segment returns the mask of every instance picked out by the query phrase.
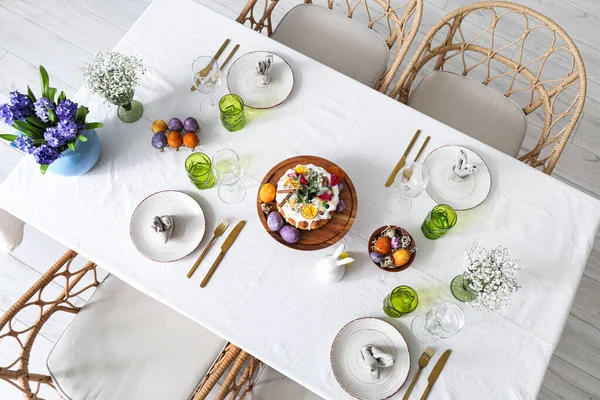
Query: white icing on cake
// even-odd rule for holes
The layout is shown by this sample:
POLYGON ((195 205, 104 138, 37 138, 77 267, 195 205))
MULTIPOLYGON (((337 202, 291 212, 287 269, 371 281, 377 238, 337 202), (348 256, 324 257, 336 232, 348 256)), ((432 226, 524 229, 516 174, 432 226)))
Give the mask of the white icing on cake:
POLYGON ((310 230, 313 222, 321 220, 329 220, 331 217, 331 213, 335 211, 339 201, 339 185, 331 186, 331 175, 323 168, 310 163, 305 165, 298 165, 294 168, 287 170, 277 183, 277 191, 275 200, 279 206, 289 193, 282 193, 279 191, 290 189, 286 184, 290 179, 294 179, 289 175, 294 175, 299 167, 304 167, 308 171, 312 170, 317 172, 320 177, 320 182, 318 185, 318 190, 331 194, 331 200, 326 201, 319 199, 317 195, 308 202, 317 208, 318 212, 315 218, 309 219, 302 215, 302 209, 304 205, 300 203, 297 193, 294 192, 280 208, 284 217, 294 219, 297 228, 303 220, 308 223, 308 230, 310 230), (326 177, 327 185, 323 185, 323 177, 326 177), (322 206, 325 202, 327 207, 322 206))

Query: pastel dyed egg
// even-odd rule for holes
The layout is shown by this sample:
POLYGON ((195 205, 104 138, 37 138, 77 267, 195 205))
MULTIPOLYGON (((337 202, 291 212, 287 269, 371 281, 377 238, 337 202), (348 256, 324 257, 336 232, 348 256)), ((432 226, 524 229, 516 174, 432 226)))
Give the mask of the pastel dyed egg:
POLYGON ((372 261, 376 263, 381 263, 383 259, 383 257, 380 253, 376 252, 370 252, 369 255, 372 261))
POLYGON ((280 234, 283 239, 287 242, 292 244, 298 242, 300 238, 300 233, 298 229, 294 227, 289 225, 284 225, 279 231, 280 234))
POLYGON ((375 242, 373 248, 373 250, 381 254, 386 255, 390 252, 391 248, 391 242, 389 238, 385 237, 379 237, 375 242))
POLYGON ((278 231, 283 227, 284 223, 283 217, 281 215, 278 211, 273 211, 268 214, 267 220, 267 224, 269 228, 273 231, 278 231))

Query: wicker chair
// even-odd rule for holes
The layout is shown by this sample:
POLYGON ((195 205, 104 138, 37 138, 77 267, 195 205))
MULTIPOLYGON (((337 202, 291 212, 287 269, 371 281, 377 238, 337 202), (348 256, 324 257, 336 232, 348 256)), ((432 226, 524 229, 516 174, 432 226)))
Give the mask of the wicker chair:
MULTIPOLYGON (((379 84, 374 87, 381 92, 386 93, 397 71, 417 33, 420 25, 423 7, 423 0, 398 0, 399 6, 391 5, 397 1, 389 0, 358 0, 351 5, 348 0, 326 0, 326 6, 330 9, 361 22, 384 38, 387 45, 391 52, 395 51, 394 58, 380 78, 379 84)), ((247 24, 254 30, 265 33, 270 37, 273 33, 274 10, 280 0, 262 0, 259 5, 259 0, 249 0, 236 20, 240 23, 247 24)), ((307 4, 313 4, 313 0, 303 0, 307 4)))
MULTIPOLYGON (((16 343, 20 351, 5 365, 0 365, 0 378, 21 392, 25 399, 43 400, 46 396, 55 394, 61 395, 48 371, 31 371, 29 365, 35 341, 46 322, 56 313, 64 312, 74 314, 80 312, 80 307, 73 304, 75 297, 95 290, 100 284, 95 263, 89 262, 82 267, 74 267, 73 262, 77 254, 69 249, 0 319, 0 351, 16 343), (26 328, 15 328, 20 313, 29 308, 35 308, 39 315, 36 321, 26 328), (64 289, 57 298, 46 299, 45 291, 48 285, 60 284, 64 289)), ((230 366, 231 368, 213 399, 218 400, 234 400, 247 398, 266 366, 259 360, 229 342, 209 369, 195 391, 192 400, 204 400, 213 390, 230 366)), ((290 397, 290 399, 310 399, 310 392, 282 376, 278 379, 284 383, 278 387, 291 388, 291 393, 300 393, 299 397, 290 397)), ((270 386, 277 382, 267 382, 270 386)))
POLYGON ((541 134, 536 144, 530 143, 529 148, 522 152, 518 159, 548 174, 552 172, 582 112, 586 94, 586 74, 581 56, 574 42, 561 27, 545 16, 529 8, 509 2, 488 1, 476 3, 462 7, 448 14, 435 24, 426 36, 394 87, 390 95, 407 104, 418 87, 413 87, 413 83, 426 72, 445 70, 474 79, 496 90, 517 103, 527 117, 531 128, 533 119, 539 118, 539 122, 533 124, 541 127, 541 134), (555 71, 561 66, 565 66, 563 71, 555 71))

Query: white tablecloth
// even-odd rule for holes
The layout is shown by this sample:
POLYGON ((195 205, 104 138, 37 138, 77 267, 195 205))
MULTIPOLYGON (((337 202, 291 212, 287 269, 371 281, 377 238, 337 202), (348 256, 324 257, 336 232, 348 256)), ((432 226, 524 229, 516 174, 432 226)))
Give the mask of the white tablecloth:
MULTIPOLYGON (((228 19, 188 0, 155 0, 115 49, 141 56, 148 71, 135 95, 145 105, 144 118, 130 125, 117 120, 116 109, 83 89, 75 100, 90 107, 90 119, 103 121, 101 160, 91 172, 77 179, 40 174, 31 157, 24 159, 0 187, 0 207, 98 263, 103 268, 238 345, 320 395, 330 399, 348 398, 331 373, 329 359, 331 341, 342 326, 356 317, 373 316, 388 319, 407 337, 413 357, 413 376, 422 347, 412 337, 409 327, 413 315, 422 314, 439 301, 454 301, 448 287, 452 278, 463 270, 464 249, 474 238, 488 245, 505 245, 525 266, 513 304, 494 314, 464 305, 468 324, 458 336, 436 343, 441 349, 452 348, 452 354, 429 399, 535 399, 550 359, 560 337, 600 221, 600 203, 546 175, 228 19), (332 250, 305 252, 290 250, 271 239, 256 216, 256 195, 261 177, 282 159, 302 154, 318 155, 336 162, 349 174, 357 190, 360 205, 352 231, 344 239, 356 262, 348 268, 345 278, 336 284, 319 284, 313 267, 318 259, 332 250), (445 237, 436 241, 426 240, 418 229, 428 210, 436 204, 425 194, 417 198, 408 216, 389 219, 383 213, 385 198, 393 193, 383 184, 417 128, 424 130, 417 146, 430 134, 429 151, 443 144, 462 144, 479 153, 491 168, 493 187, 488 199, 478 208, 458 214, 458 225, 445 237), (295 89, 287 102, 270 111, 248 111, 248 125, 236 134, 225 131, 217 120, 203 120, 198 107, 203 95, 190 90, 192 61, 198 55, 213 54, 226 37, 241 45, 237 56, 253 50, 270 50, 286 58, 295 72, 295 89), (200 290, 199 283, 220 249, 217 244, 191 280, 185 276, 200 251, 172 264, 152 262, 137 252, 129 237, 129 218, 139 202, 151 193, 166 189, 182 190, 197 199, 207 214, 208 228, 204 246, 221 216, 249 221, 207 287, 200 290), (248 195, 240 205, 230 206, 220 203, 215 189, 198 192, 187 179, 183 166, 189 150, 158 152, 150 146, 150 120, 192 116, 201 118, 201 149, 210 154, 229 146, 241 154, 245 167, 248 195), (375 267, 368 259, 366 240, 376 227, 396 223, 413 233, 419 252, 412 267, 401 273, 387 273, 375 267), (410 284, 420 295, 419 308, 410 316, 392 321, 381 311, 384 295, 400 284, 410 284)), ((415 388, 415 396, 423 392, 430 366, 415 388)))

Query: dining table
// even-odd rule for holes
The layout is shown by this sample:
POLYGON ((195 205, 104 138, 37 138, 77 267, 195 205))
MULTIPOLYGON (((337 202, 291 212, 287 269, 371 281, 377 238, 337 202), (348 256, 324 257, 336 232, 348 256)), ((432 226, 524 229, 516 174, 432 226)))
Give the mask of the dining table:
MULTIPOLYGON (((42 175, 32 157, 25 157, 0 186, 0 207, 94 262, 127 283, 181 313, 244 350, 327 400, 351 398, 337 382, 331 369, 330 354, 334 337, 348 322, 361 317, 378 317, 394 325, 407 340, 411 358, 410 382, 417 369, 417 361, 426 346, 416 341, 410 330, 411 320, 441 302, 455 302, 465 311, 466 325, 456 336, 436 341, 437 350, 415 387, 411 398, 419 398, 428 383, 426 378, 445 349, 453 350, 428 399, 535 399, 566 322, 600 222, 600 203, 586 194, 263 35, 190 0, 154 0, 113 50, 141 57, 146 71, 134 95, 144 106, 143 118, 130 124, 118 120, 116 109, 83 87, 73 100, 89 107, 89 120, 100 121, 101 156, 95 168, 81 177, 42 175), (299 251, 277 243, 263 227, 257 209, 257 196, 263 176, 281 160, 300 155, 320 156, 341 166, 355 186, 359 206, 353 226, 341 241, 354 259, 339 282, 325 284, 318 279, 315 265, 322 256, 333 253, 335 246, 316 251, 299 251), (435 203, 424 190, 406 215, 389 215, 385 205, 397 192, 384 184, 417 129, 432 137, 421 159, 439 146, 455 144, 475 151, 489 167, 492 183, 490 193, 480 206, 458 213, 457 225, 437 241, 425 238, 419 227, 435 203), (270 51, 286 60, 294 74, 294 89, 286 101, 271 110, 246 109, 247 126, 234 133, 224 130, 218 117, 209 119, 200 112, 200 101, 207 95, 191 90, 193 60, 200 55, 213 55, 226 38, 240 46, 235 58, 256 50, 270 51), (174 262, 155 262, 138 253, 130 237, 130 219, 137 205, 149 195, 164 190, 178 190, 191 196, 203 207, 207 231, 193 254, 174 262), (223 148, 235 149, 242 161, 247 195, 239 204, 221 203, 215 187, 200 191, 188 180, 183 163, 190 152, 188 148, 157 150, 151 146, 152 120, 190 117, 200 120, 199 150, 210 155, 223 148), (503 246, 525 266, 519 278, 520 289, 496 312, 458 302, 450 292, 450 281, 465 269, 465 249, 475 240, 490 247, 503 246), (394 274, 376 267, 368 257, 368 238, 378 227, 395 224, 410 232, 417 246, 416 258, 410 268, 394 274), (233 223, 248 221, 206 287, 199 288, 200 281, 219 254, 223 238, 216 242, 191 278, 186 275, 223 216, 233 223), (382 307, 385 296, 399 285, 409 285, 419 294, 417 310, 401 318, 387 318, 382 307)), ((227 74, 230 64, 224 68, 218 95, 227 94, 227 74)), ((406 161, 412 161, 422 142, 418 141, 406 161)), ((401 399, 408 383, 392 398, 401 399)))

